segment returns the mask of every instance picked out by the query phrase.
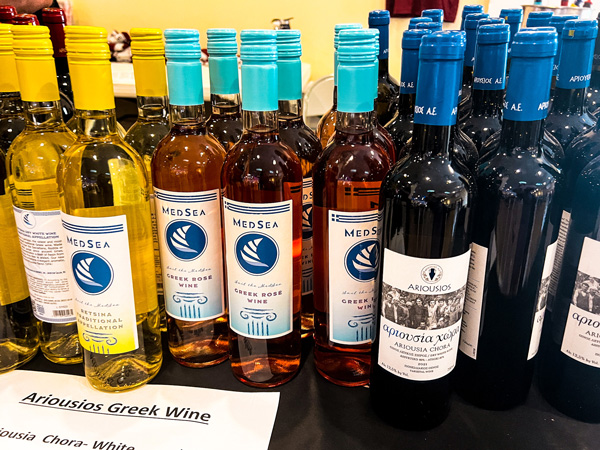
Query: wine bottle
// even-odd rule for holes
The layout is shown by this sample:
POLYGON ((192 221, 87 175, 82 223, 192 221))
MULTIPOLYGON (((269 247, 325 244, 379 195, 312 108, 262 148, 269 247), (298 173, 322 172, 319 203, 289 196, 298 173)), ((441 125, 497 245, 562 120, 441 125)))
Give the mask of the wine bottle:
POLYGON ((410 429, 432 428, 444 420, 448 413, 451 389, 450 381, 458 350, 461 318, 468 272, 472 229, 472 210, 475 194, 469 171, 451 156, 453 134, 451 130, 457 119, 457 98, 464 51, 458 32, 443 32, 424 36, 420 48, 414 132, 408 157, 394 165, 382 184, 380 206, 382 217, 382 255, 378 309, 378 335, 374 344, 370 391, 371 401, 376 413, 394 426, 410 429), (445 80, 443 85, 436 83, 440 78, 445 80))
MULTIPOLYGON (((590 84, 586 94, 586 106, 588 107, 588 111, 596 117, 598 114, 598 110, 600 107, 600 32, 599 35, 596 39, 594 51, 590 84)), ((600 28, 600 12, 597 19, 600 28)))
POLYGON ((600 265, 600 161, 597 157, 587 166, 578 178, 574 194, 571 221, 565 247, 563 265, 558 286, 558 291, 550 321, 546 324, 538 374, 540 390, 545 398, 561 412, 578 420, 600 423, 600 360, 598 352, 598 329, 600 309, 600 274, 598 269, 600 265))
POLYGON ((303 179, 302 202, 303 207, 302 214, 302 301, 301 314, 302 336, 306 337, 312 335, 314 327, 313 276, 313 181, 312 174, 313 166, 322 151, 321 143, 315 134, 304 122, 302 112, 301 51, 300 32, 296 30, 277 30, 278 67, 279 131, 282 142, 294 150, 301 163, 303 179))
POLYGON ((483 19, 489 18, 489 15, 484 13, 468 14, 465 20, 466 43, 466 47, 465 51, 462 81, 462 94, 459 104, 458 123, 461 123, 467 116, 471 107, 471 92, 473 85, 473 69, 475 57, 475 53, 477 34, 478 22, 483 19))
POLYGON ((12 24, 15 25, 25 25, 40 26, 39 21, 36 15, 32 14, 18 14, 13 17, 12 24))
POLYGON ((257 387, 272 387, 289 381, 299 369, 301 350, 301 316, 302 192, 302 169, 300 160, 291 148, 282 143, 278 131, 278 81, 276 32, 268 30, 243 30, 241 35, 242 83, 242 114, 244 129, 241 139, 227 154, 221 177, 224 199, 225 253, 229 318, 230 359, 234 376, 245 384, 257 387), (260 230, 256 228, 258 222, 263 226, 260 230))
POLYGON ((403 33, 402 46, 402 58, 400 90, 398 108, 392 120, 385 126, 393 140, 396 152, 396 160, 401 159, 404 155, 403 149, 413 134, 414 108, 418 75, 418 69, 419 47, 423 36, 432 33, 428 30, 407 30, 403 33))
POLYGON ((484 9, 483 5, 465 5, 463 8, 461 15, 461 25, 460 30, 465 30, 465 20, 467 16, 467 15, 472 14, 480 13, 484 13, 484 9))
POLYGON ((374 28, 379 30, 378 79, 376 105, 377 119, 381 125, 387 124, 393 116, 398 107, 399 84, 389 73, 389 35, 390 13, 386 10, 378 10, 369 12, 369 27, 374 28))
POLYGON ((56 170, 70 276, 73 281, 76 313, 80 342, 84 350, 84 367, 87 380, 96 389, 109 392, 125 391, 146 383, 158 373, 162 362, 160 319, 156 290, 148 180, 142 157, 117 134, 109 49, 104 28, 67 26, 65 30, 68 57, 76 109, 77 140, 63 155, 56 170), (92 242, 93 248, 81 247, 82 242, 92 242), (84 40, 71 39, 75 33, 84 40))
POLYGON ((314 165, 314 200, 313 219, 314 240, 315 364, 319 373, 333 383, 345 386, 362 386, 369 382, 371 342, 375 332, 376 280, 380 249, 378 205, 381 182, 392 165, 387 149, 378 145, 374 135, 375 115, 372 92, 375 86, 376 54, 374 43, 377 37, 366 30, 343 30, 339 36, 338 59, 338 117, 335 136, 314 165), (355 90, 354 86, 365 86, 355 90))
POLYGON ((324 149, 327 145, 335 130, 337 103, 337 68, 338 64, 337 57, 337 53, 339 34, 340 30, 351 29, 358 29, 362 28, 362 24, 354 23, 335 24, 334 37, 334 79, 333 102, 332 107, 320 118, 317 128, 317 135, 324 149))
POLYGON ((520 30, 523 17, 523 8, 505 8, 501 10, 500 15, 510 27, 510 37, 508 49, 508 55, 506 72, 509 73, 510 68, 511 54, 512 42, 516 33, 520 30))
POLYGON ((518 31, 513 41, 511 75, 508 82, 499 148, 490 158, 480 164, 477 178, 478 210, 475 219, 471 259, 455 380, 458 393, 471 403, 486 409, 507 409, 524 402, 529 390, 543 322, 546 298, 556 248, 555 233, 559 220, 555 204, 559 172, 545 156, 541 145, 543 121, 547 113, 552 66, 557 44, 557 35, 554 29, 535 29, 518 31), (522 83, 527 79, 535 79, 536 83, 522 83))
POLYGON ((207 44, 209 55, 209 67, 211 102, 212 113, 206 124, 208 133, 220 142, 227 152, 240 139, 242 132, 242 124, 239 89, 236 31, 232 29, 215 29, 207 29, 207 44))
POLYGON ((66 122, 72 118, 74 111, 73 96, 66 52, 64 28, 66 25, 66 18, 64 12, 61 8, 44 8, 42 11, 42 18, 43 24, 49 28, 54 51, 54 59, 58 82, 58 86, 61 98, 61 104, 63 119, 66 122))
POLYGON ((419 29, 428 30, 431 32, 442 31, 443 27, 441 22, 438 22, 430 21, 428 22, 421 22, 416 24, 415 29, 419 29))
POLYGON ((590 129, 596 122, 595 118, 589 114, 585 105, 586 97, 586 89, 590 83, 594 43, 598 30, 597 22, 593 20, 570 20, 563 24, 562 43, 563 52, 561 53, 557 76, 557 82, 552 101, 545 124, 546 129, 558 140, 565 150, 573 139, 581 133, 590 129))
POLYGON ((538 27, 546 27, 550 26, 550 22, 553 15, 552 11, 534 11, 529 13, 527 17, 526 26, 527 28, 538 27))
POLYGON ((12 26, 7 24, 0 24, 0 94, 0 227, 3 231, 0 235, 0 374, 21 366, 33 358, 37 351, 39 343, 37 331, 37 320, 33 314, 18 236, 9 188, 6 169, 6 151, 24 126, 19 93, 19 83, 13 49, 12 26))
POLYGON ((57 79, 52 55, 53 51, 48 28, 44 26, 15 25, 12 29, 14 37, 14 49, 25 116, 25 128, 12 143, 7 154, 7 173, 27 279, 34 314, 39 321, 38 332, 41 350, 46 358, 55 363, 64 364, 74 364, 82 362, 82 350, 78 338, 72 285, 68 277, 68 261, 65 256, 64 237, 59 206, 57 178, 57 166, 65 150, 75 142, 75 135, 67 128, 62 119, 57 79))
MULTIPOLYGON (((128 144, 142 157, 148 178, 151 181, 151 161, 154 153, 159 143, 169 133, 169 123, 167 111, 167 87, 165 69, 164 46, 162 33, 161 29, 147 28, 132 28, 130 32, 132 57, 136 90, 138 117, 125 136, 124 141, 128 144)), ((155 263, 155 274, 162 332, 167 330, 163 282, 159 248, 155 202, 155 195, 150 185, 150 202, 153 236, 153 243, 155 263)))
POLYGON ((5 24, 12 24, 13 20, 17 13, 17 11, 15 7, 11 5, 0 5, 0 23, 5 24))
POLYGON ((474 67, 474 82, 471 97, 471 107, 468 116, 460 125, 462 131, 470 137, 479 151, 486 140, 493 134, 501 129, 501 119, 504 95, 508 43, 510 36, 510 30, 509 25, 498 24, 480 25, 477 31, 477 40, 474 67))
POLYGON ((227 325, 224 290, 221 212, 220 173, 225 157, 225 149, 214 137, 208 134, 204 120, 201 55, 198 31, 189 29, 169 29, 165 31, 170 114, 173 125, 169 133, 158 145, 152 158, 152 177, 156 203, 157 233, 159 239, 167 317, 168 340, 170 352, 178 363, 190 367, 203 367, 217 364, 228 358, 227 325))
POLYGON ((560 60, 563 40, 562 39, 562 33, 566 20, 575 20, 579 18, 578 16, 574 15, 553 15, 550 20, 549 26, 553 27, 556 29, 558 36, 558 44, 557 53, 555 57, 553 68, 551 90, 551 102, 553 101, 560 60))
POLYGON ((411 30, 416 29, 418 24, 421 23, 432 22, 432 19, 429 17, 414 17, 409 20, 409 24, 408 29, 411 30))
POLYGON ((429 17, 431 18, 433 22, 442 23, 444 19, 444 10, 442 9, 426 9, 428 10, 423 10, 421 16, 424 17, 429 17))

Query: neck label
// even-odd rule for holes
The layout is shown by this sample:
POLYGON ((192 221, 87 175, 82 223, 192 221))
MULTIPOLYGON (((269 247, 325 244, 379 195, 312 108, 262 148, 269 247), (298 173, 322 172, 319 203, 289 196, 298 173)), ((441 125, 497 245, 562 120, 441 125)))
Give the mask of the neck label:
POLYGON ((477 46, 477 56, 474 67, 474 72, 473 89, 482 90, 502 90, 505 88, 507 53, 507 43, 500 45, 481 45, 477 46))
POLYGON ((369 29, 370 28, 377 29, 379 30, 379 52, 378 59, 389 59, 389 25, 370 25, 369 29))
POLYGON ((442 126, 451 126, 456 124, 458 99, 457 93, 460 85, 461 61, 457 60, 436 61, 426 60, 421 60, 419 66, 419 81, 417 87, 414 122, 420 124, 442 126))
POLYGON ((416 92, 419 58, 418 60, 419 53, 419 49, 404 49, 402 53, 402 65, 400 87, 400 94, 415 94, 416 92))
POLYGON ((211 94, 222 95, 228 95, 239 94, 239 78, 237 58, 234 54, 233 56, 211 56, 209 59, 209 68, 210 90, 211 94))
POLYGON ((564 40, 561 51, 560 62, 558 69, 556 87, 563 89, 581 89, 586 88, 590 85, 594 42, 593 40, 564 40))
POLYGON ((545 119, 548 112, 553 56, 542 58, 513 58, 511 62, 510 77, 504 104, 504 119, 516 121, 533 121, 545 119))

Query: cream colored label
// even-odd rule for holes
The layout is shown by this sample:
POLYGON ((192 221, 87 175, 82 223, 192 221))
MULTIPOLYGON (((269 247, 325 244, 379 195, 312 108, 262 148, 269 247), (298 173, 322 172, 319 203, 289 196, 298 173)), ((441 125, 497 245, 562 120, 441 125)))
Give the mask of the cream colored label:
POLYGON ((0 195, 0 272, 0 306, 5 306, 23 300, 29 296, 28 289, 14 216, 12 209, 12 203, 10 194, 0 195))

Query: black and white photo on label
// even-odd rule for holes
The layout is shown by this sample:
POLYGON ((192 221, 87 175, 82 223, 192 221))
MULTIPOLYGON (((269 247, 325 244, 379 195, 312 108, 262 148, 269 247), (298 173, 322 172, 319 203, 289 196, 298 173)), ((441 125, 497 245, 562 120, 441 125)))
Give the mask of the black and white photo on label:
POLYGON ((573 304, 579 308, 595 314, 600 314, 600 278, 593 277, 578 270, 578 272, 575 283, 572 301, 573 304))
POLYGON ((382 315, 387 319, 399 325, 414 329, 429 330, 442 329, 452 325, 461 320, 466 285, 454 292, 436 295, 427 295, 403 291, 383 282, 382 287, 383 300, 382 305, 382 315))
POLYGON ((538 294, 536 306, 536 312, 540 311, 546 308, 547 304, 547 300, 551 279, 550 275, 542 279, 538 294))

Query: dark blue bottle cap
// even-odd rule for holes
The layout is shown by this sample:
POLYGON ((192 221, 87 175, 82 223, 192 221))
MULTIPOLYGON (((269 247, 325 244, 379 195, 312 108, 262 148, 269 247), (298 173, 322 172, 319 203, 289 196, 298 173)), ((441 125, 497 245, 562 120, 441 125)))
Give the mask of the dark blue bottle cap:
POLYGON ((389 25, 390 21, 390 12, 386 10, 376 10, 369 12, 368 22, 369 26, 389 25))
POLYGON ((537 28, 526 28, 516 33, 513 39, 512 46, 511 57, 523 57, 530 58, 556 56, 558 37, 554 27, 539 27, 537 28))
POLYGON ((419 52, 419 56, 420 60, 424 59, 447 60, 462 60, 464 56, 464 41, 461 32, 453 31, 441 31, 423 36, 419 52))
POLYGON ((510 9, 502 9, 500 13, 500 17, 504 18, 507 23, 512 24, 517 23, 521 23, 523 19, 523 8, 518 8, 510 9))
POLYGON ((508 43, 510 39, 510 26, 507 24, 487 24, 479 26, 477 33, 477 45, 495 44, 499 44, 508 43))
POLYGON ((402 50, 411 49, 419 49, 421 43, 422 37, 432 32, 430 30, 420 29, 416 29, 412 30, 405 30, 403 34, 402 43, 402 50))
POLYGON ((551 18, 553 13, 549 11, 534 11, 528 15, 526 23, 526 27, 540 27, 549 26, 551 18))
POLYGON ((564 40, 584 40, 595 39, 598 34, 598 24, 597 20, 569 20, 564 23, 562 38, 564 40))
POLYGON ((425 29, 434 32, 442 31, 442 23, 440 22, 436 22, 430 21, 432 22, 425 22, 419 23, 416 25, 416 29, 425 29))
POLYGON ((433 21, 430 17, 414 17, 410 19, 408 28, 409 30, 416 29, 418 24, 421 23, 428 23, 433 21))
POLYGON ((465 29, 468 30, 476 30, 477 28, 478 23, 480 20, 489 18, 489 14, 485 13, 477 13, 473 14, 469 14, 465 19, 465 29))
POLYGON ((478 28, 484 25, 504 24, 505 22, 506 21, 502 18, 498 17, 489 17, 491 18, 481 19, 478 23, 477 28, 478 28))
POLYGON ((421 16, 424 17, 428 17, 432 18, 432 21, 441 23, 442 22, 443 22, 444 13, 442 9, 426 9, 428 10, 423 10, 421 16))
POLYGON ((579 19, 579 17, 575 15, 553 15, 550 20, 550 21, 549 25, 555 27, 559 36, 560 37, 564 24, 567 20, 575 20, 579 19))
POLYGON ((468 14, 483 13, 484 9, 483 5, 466 5, 463 7, 462 14, 462 19, 464 20, 468 14))

